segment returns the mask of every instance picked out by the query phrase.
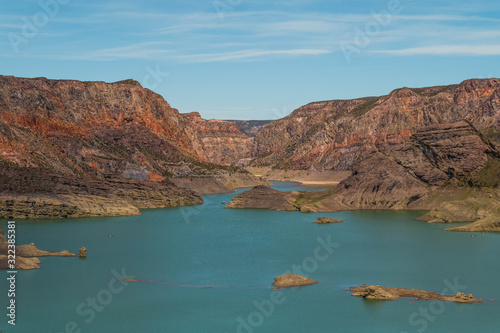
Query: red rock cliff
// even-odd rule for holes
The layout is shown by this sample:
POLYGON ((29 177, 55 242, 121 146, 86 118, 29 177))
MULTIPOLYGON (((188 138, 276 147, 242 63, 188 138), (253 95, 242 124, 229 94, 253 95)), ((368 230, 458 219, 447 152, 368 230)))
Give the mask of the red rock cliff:
POLYGON ((354 162, 377 148, 402 143, 419 129, 434 124, 451 123, 463 120, 469 120, 480 130, 488 129, 489 134, 496 135, 496 130, 500 129, 500 79, 486 79, 465 81, 458 85, 414 89, 404 88, 393 91, 387 96, 366 98, 351 100, 340 100, 311 103, 296 110, 288 116, 266 126, 255 135, 256 151, 257 158, 253 161, 253 165, 273 165, 283 168, 328 170, 350 170, 354 162))

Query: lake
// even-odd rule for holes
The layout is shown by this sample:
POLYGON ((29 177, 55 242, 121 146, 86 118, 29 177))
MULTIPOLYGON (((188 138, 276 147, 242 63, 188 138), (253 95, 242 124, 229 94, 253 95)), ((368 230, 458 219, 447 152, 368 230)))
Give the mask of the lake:
MULTIPOLYGON (((68 250, 76 254, 81 246, 87 247, 87 258, 41 258, 40 270, 18 271, 16 284, 17 326, 10 327, 3 313, 0 328, 6 332, 121 332, 218 332, 342 332, 498 332, 500 325, 500 260, 500 233, 458 233, 442 231, 447 225, 415 221, 423 212, 403 211, 361 211, 326 213, 279 212, 260 210, 224 210, 222 202, 228 202, 238 192, 229 194, 205 195, 205 204, 192 207, 144 210, 142 215, 130 217, 73 219, 56 221, 38 220, 17 221, 17 245, 34 242, 39 249, 51 251, 68 250), (404 298, 391 302, 362 300, 343 289, 364 284, 371 284, 428 290, 447 293, 466 292, 484 300, 481 304, 462 304, 420 301, 404 298), (317 280, 318 284, 292 289, 272 290, 275 276, 295 272, 317 280), (345 219, 344 224, 318 225, 313 223, 319 215, 345 219), (123 282, 123 278, 150 282, 123 282)), ((7 307, 7 280, 0 280, 1 306, 7 307)), ((278 190, 308 190, 291 183, 277 182, 278 190)), ((5 229, 7 221, 1 221, 0 225, 5 229)))

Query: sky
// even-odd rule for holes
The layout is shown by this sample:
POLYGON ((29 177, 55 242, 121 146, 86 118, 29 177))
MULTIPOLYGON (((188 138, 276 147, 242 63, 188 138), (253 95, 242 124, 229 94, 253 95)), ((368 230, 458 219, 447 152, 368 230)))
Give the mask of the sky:
POLYGON ((384 95, 400 87, 420 87, 460 83, 465 79, 500 77, 500 1, 496 0, 285 0, 28 0, 2 2, 0 13, 0 75, 113 82, 131 78, 164 97, 172 106, 183 113, 197 111, 206 119, 277 119, 310 102, 384 95))

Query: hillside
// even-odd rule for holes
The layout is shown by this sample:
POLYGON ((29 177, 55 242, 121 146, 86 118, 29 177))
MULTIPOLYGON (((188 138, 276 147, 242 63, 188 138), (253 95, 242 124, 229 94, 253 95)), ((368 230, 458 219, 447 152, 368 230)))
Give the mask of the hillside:
POLYGON ((500 79, 473 79, 455 85, 413 89, 405 88, 398 89, 385 96, 363 98, 351 100, 337 100, 311 103, 296 110, 289 115, 266 126, 255 134, 255 151, 256 157, 250 165, 257 166, 273 166, 281 169, 334 170, 338 171, 349 170, 357 160, 382 147, 400 144, 411 137, 419 129, 436 124, 454 123, 463 120, 470 121, 473 125, 498 144, 500 140, 500 79))
POLYGON ((252 178, 243 170, 214 163, 224 163, 250 156, 251 142, 233 123, 221 121, 206 121, 193 114, 181 114, 173 108, 159 95, 130 80, 115 83, 50 80, 43 78, 30 79, 0 76, 0 170, 2 185, 0 197, 0 217, 44 217, 114 215, 125 215, 138 212, 138 208, 150 208, 202 203, 201 197, 194 192, 178 188, 168 180, 174 177, 244 176, 253 186, 261 182, 252 178), (49 207, 45 213, 40 207, 49 207))

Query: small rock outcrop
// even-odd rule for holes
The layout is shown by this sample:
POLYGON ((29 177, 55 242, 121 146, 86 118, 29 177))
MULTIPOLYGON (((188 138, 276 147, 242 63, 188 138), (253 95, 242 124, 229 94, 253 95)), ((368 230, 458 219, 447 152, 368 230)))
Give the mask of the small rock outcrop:
POLYGON ((328 224, 337 223, 341 223, 345 221, 344 219, 337 219, 325 217, 318 217, 316 221, 313 223, 322 224, 328 224))
POLYGON ((275 282, 273 284, 274 287, 294 287, 310 285, 318 283, 319 282, 299 275, 293 274, 287 274, 285 275, 281 275, 275 278, 275 282))
POLYGON ((404 297, 411 297, 417 300, 442 301, 461 303, 479 303, 483 300, 474 298, 472 294, 457 293, 456 295, 441 295, 434 292, 414 289, 390 287, 384 287, 376 285, 364 285, 357 287, 352 287, 346 290, 353 292, 352 296, 361 297, 365 299, 376 300, 395 300, 404 297))
POLYGON ((79 249, 79 252, 78 257, 85 257, 87 256, 87 252, 86 254, 87 250, 86 247, 83 247, 79 249))

